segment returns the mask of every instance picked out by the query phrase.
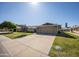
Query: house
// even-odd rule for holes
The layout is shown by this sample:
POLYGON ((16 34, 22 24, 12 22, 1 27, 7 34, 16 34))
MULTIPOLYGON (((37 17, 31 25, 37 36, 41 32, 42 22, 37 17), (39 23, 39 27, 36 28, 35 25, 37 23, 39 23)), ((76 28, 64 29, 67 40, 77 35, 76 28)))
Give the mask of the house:
POLYGON ((18 32, 26 32, 27 30, 27 26, 25 25, 17 25, 16 30, 18 32))
POLYGON ((35 32, 36 28, 36 26, 31 26, 21 25, 17 25, 16 30, 18 32, 35 32))
POLYGON ((36 32, 38 34, 55 34, 61 29, 61 25, 54 24, 50 23, 46 23, 37 27, 36 32))
POLYGON ((71 32, 72 30, 72 28, 70 27, 65 28, 67 27, 64 28, 64 27, 60 30, 62 31, 71 32))
POLYGON ((73 31, 78 32, 79 30, 79 26, 75 27, 73 27, 73 31))
POLYGON ((31 26, 21 25, 17 25, 16 31, 21 32, 31 32, 39 34, 55 34, 61 29, 61 25, 54 24, 50 23, 46 23, 44 24, 43 24, 39 26, 31 26))
POLYGON ((37 26, 27 26, 28 28, 27 27, 27 32, 34 32, 32 33, 36 32, 36 30, 37 26))

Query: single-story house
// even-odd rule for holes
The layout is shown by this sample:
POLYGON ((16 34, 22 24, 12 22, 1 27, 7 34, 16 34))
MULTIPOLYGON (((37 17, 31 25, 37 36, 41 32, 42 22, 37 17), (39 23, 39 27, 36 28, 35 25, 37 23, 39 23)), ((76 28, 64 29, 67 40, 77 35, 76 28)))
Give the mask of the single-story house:
POLYGON ((50 23, 45 23, 45 24, 38 26, 36 30, 36 33, 41 34, 55 34, 61 29, 61 25, 54 24, 50 23))
POLYGON ((62 28, 61 31, 71 32, 72 28, 70 27, 68 28, 62 28))
POLYGON ((25 25, 17 25, 16 30, 18 32, 26 32, 27 30, 27 26, 25 25))
POLYGON ((36 30, 37 26, 27 26, 27 32, 34 32, 32 33, 36 32, 36 30))
POLYGON ((79 31, 79 26, 75 27, 73 27, 73 31, 75 32, 79 31))
POLYGON ((12 33, 13 31, 13 29, 12 29, 2 28, 4 29, 0 29, 0 35, 2 33, 6 34, 7 33, 12 33))
POLYGON ((79 31, 79 27, 77 27, 73 29, 76 31, 79 31))

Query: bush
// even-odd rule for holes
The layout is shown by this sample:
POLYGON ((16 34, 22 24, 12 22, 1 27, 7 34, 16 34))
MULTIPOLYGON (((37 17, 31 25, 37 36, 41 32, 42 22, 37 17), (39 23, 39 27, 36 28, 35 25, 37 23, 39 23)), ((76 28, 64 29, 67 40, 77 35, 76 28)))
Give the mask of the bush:
POLYGON ((58 34, 61 34, 61 31, 58 31, 58 34))

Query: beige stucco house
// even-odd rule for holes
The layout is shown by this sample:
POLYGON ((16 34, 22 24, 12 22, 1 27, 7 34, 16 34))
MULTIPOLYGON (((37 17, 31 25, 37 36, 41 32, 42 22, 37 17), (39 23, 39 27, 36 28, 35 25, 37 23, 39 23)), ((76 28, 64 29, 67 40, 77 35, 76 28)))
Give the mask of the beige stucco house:
POLYGON ((61 29, 61 25, 53 24, 49 23, 45 23, 45 24, 38 26, 36 30, 36 33, 41 34, 55 34, 61 29))

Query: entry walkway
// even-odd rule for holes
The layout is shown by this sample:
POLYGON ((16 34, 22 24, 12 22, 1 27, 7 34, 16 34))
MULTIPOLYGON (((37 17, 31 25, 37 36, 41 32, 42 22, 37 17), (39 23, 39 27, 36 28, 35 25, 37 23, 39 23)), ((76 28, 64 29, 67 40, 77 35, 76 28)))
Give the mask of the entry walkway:
POLYGON ((32 35, 31 35, 21 38, 11 40, 2 42, 2 44, 5 48, 7 51, 9 55, 14 57, 14 56, 18 57, 16 56, 25 57, 42 57, 46 56, 44 57, 48 56, 48 54, 52 45, 55 38, 55 36, 41 35, 34 34, 32 35))

